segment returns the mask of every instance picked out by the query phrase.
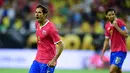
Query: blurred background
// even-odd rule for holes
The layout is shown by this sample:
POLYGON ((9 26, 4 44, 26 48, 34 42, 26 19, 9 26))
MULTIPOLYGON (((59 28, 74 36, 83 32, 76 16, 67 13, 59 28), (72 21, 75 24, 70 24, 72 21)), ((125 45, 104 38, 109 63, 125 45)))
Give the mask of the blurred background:
MULTIPOLYGON (((61 38, 65 44, 65 48, 62 55, 61 56, 58 63, 57 68, 58 69, 56 73, 63 73, 64 71, 59 72, 59 70, 63 69, 64 70, 73 70, 77 69, 82 70, 85 72, 84 70, 94 70, 98 69, 102 69, 101 73, 102 72, 106 72, 109 67, 109 56, 110 52, 109 48, 104 58, 105 62, 101 62, 100 59, 100 52, 102 48, 104 39, 104 26, 106 21, 105 14, 105 10, 110 7, 114 8, 115 9, 117 13, 117 17, 123 19, 126 24, 129 32, 130 30, 130 0, 0 0, 0 69, 1 67, 0 72, 5 73, 3 72, 7 70, 5 69, 16 68, 29 68, 33 60, 34 60, 37 47, 36 40, 35 31, 35 16, 34 18, 35 9, 38 4, 42 4, 48 7, 49 12, 48 15, 48 19, 54 23, 57 27, 61 36, 61 38)), ((129 63, 130 57, 127 57, 123 66, 123 70, 126 71, 130 71, 130 67, 129 69, 128 64, 129 63)), ((127 48, 129 52, 130 50, 130 37, 126 38, 127 44, 127 48)), ((84 73, 82 72, 76 72, 79 73, 84 73)), ((69 72, 73 73, 74 71, 69 72)), ((127 53, 130 54, 130 52, 127 53)))

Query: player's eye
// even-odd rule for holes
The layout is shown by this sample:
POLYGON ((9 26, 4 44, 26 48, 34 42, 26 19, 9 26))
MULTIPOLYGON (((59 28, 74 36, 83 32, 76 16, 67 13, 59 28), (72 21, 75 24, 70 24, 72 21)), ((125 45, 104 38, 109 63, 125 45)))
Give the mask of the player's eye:
POLYGON ((36 10, 35 13, 37 13, 36 10))
POLYGON ((108 14, 108 16, 111 16, 111 14, 108 14))
POLYGON ((37 12, 40 13, 42 12, 37 12))
POLYGON ((113 13, 112 15, 114 15, 113 13))

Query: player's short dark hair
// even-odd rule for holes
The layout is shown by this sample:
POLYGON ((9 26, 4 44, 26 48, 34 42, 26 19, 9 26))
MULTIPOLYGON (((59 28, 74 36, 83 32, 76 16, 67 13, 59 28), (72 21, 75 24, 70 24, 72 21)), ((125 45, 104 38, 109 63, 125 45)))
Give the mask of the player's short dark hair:
POLYGON ((44 6, 40 4, 41 5, 39 5, 35 8, 42 8, 42 12, 44 13, 48 13, 48 11, 47 7, 44 6))
POLYGON ((110 11, 114 11, 114 13, 116 13, 115 9, 111 8, 108 8, 105 13, 106 14, 110 11))

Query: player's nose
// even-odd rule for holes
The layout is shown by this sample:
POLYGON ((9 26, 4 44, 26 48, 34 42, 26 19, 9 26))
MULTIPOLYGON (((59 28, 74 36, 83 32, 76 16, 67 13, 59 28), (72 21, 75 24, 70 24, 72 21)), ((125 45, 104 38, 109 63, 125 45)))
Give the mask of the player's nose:
POLYGON ((110 18, 113 18, 115 16, 110 16, 110 18))
POLYGON ((38 16, 37 12, 36 14, 35 12, 35 16, 38 16))
POLYGON ((35 16, 38 17, 38 14, 36 12, 35 16))

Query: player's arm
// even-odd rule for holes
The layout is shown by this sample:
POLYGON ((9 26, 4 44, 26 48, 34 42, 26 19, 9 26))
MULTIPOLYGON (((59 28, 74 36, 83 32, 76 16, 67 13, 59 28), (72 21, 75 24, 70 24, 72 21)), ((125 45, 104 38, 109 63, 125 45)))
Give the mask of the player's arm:
POLYGON ((62 52, 64 47, 63 46, 62 42, 60 40, 57 44, 58 48, 57 52, 54 58, 50 61, 49 60, 48 66, 50 67, 54 67, 56 64, 57 59, 58 59, 62 52))
POLYGON ((116 21, 114 21, 113 24, 115 28, 119 31, 119 33, 125 37, 128 37, 128 32, 126 26, 122 26, 121 28, 118 26, 116 21))
POLYGON ((49 60, 48 66, 50 67, 54 67, 55 66, 58 59, 62 52, 64 47, 62 43, 62 41, 58 41, 60 42, 56 43, 57 45, 57 52, 54 58, 50 61, 49 60))
POLYGON ((120 28, 117 26, 116 28, 120 33, 121 34, 125 37, 128 37, 128 33, 127 29, 123 29, 127 27, 123 26, 120 28))
POLYGON ((61 41, 57 43, 58 48, 57 46, 57 52, 55 57, 54 58, 55 61, 57 61, 57 60, 61 54, 63 50, 64 47, 62 41, 61 41))
POLYGON ((103 57, 106 50, 109 45, 109 38, 107 37, 105 37, 105 39, 103 47, 101 54, 101 60, 103 60, 103 57))

